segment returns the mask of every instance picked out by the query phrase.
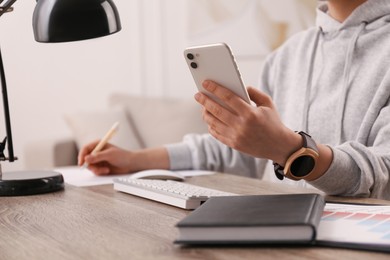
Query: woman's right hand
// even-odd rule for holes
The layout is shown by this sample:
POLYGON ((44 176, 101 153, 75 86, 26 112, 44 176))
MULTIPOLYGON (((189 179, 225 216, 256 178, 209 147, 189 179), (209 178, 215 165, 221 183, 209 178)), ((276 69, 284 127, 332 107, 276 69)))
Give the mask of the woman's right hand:
POLYGON ((78 157, 78 165, 81 166, 85 163, 89 164, 87 168, 97 175, 120 174, 132 173, 138 171, 150 169, 169 169, 169 158, 167 150, 163 147, 133 151, 125 150, 109 143, 105 145, 101 151, 93 155, 91 153, 98 143, 100 141, 98 140, 84 146, 80 151, 78 157))
POLYGON ((84 146, 80 151, 78 157, 78 165, 81 166, 85 163, 89 164, 88 165, 88 169, 95 173, 97 175, 120 174, 129 173, 137 170, 132 168, 134 153, 120 148, 114 145, 110 144, 106 144, 101 151, 93 155, 91 153, 98 143, 100 141, 98 140, 84 146))

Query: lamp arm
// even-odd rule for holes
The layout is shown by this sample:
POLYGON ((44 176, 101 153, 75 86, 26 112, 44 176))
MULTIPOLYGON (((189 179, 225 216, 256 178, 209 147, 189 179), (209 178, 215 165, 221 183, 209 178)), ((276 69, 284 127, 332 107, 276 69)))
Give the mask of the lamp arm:
MULTIPOLYGON (((11 128, 11 124, 9 108, 7 89, 4 69, 2 56, 0 48, 0 77, 2 93, 3 101, 4 112, 4 116, 6 131, 6 136, 0 144, 0 160, 7 160, 12 162, 18 159, 14 156, 13 145, 12 133, 11 128), (4 154, 4 150, 8 140, 8 159, 4 154)), ((17 1, 15 0, 8 0, 3 4, 4 0, 0 0, 0 16, 7 12, 11 12, 13 9, 12 5, 17 1)))
MULTIPOLYGON (((2 92, 5 122, 6 129, 6 133, 7 137, 6 138, 3 142, 1 146, 2 149, 6 148, 5 147, 6 141, 8 141, 8 157, 7 159, 4 155, 4 158, 0 158, 0 160, 7 160, 11 162, 15 161, 17 159, 14 155, 13 146, 13 141, 12 137, 11 124, 9 108, 7 89, 4 69, 2 56, 1 51, 1 47, 0 49, 0 76, 2 92)), ((1 150, 0 153, 5 154, 1 150)))
POLYGON ((13 10, 12 5, 17 1, 15 0, 9 0, 2 5, 1 4, 3 3, 4 0, 0 0, 0 4, 1 6, 0 7, 0 16, 7 12, 9 12, 13 10))

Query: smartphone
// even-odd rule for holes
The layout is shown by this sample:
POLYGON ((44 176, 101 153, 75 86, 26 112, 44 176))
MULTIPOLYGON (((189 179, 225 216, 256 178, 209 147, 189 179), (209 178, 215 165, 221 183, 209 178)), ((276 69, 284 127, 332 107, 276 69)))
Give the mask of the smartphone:
POLYGON ((214 44, 189 47, 185 49, 184 54, 187 63, 199 91, 207 95, 220 104, 224 106, 223 102, 202 87, 202 82, 206 80, 211 80, 231 90, 249 104, 251 104, 250 99, 240 73, 231 49, 226 43, 218 43, 214 44))

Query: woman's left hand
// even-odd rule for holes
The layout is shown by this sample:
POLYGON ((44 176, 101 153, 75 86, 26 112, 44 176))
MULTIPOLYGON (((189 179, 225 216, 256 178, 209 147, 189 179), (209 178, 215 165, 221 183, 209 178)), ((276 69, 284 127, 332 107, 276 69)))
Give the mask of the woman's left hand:
POLYGON ((290 154, 298 149, 302 146, 302 139, 300 135, 289 129, 281 122, 280 118, 271 98, 263 92, 252 87, 248 87, 248 94, 256 106, 250 105, 230 90, 211 81, 204 81, 203 87, 221 100, 225 107, 219 104, 206 95, 199 92, 195 95, 195 99, 203 106, 203 119, 208 124, 210 134, 223 143, 232 148, 256 157, 269 159, 283 165, 290 154))

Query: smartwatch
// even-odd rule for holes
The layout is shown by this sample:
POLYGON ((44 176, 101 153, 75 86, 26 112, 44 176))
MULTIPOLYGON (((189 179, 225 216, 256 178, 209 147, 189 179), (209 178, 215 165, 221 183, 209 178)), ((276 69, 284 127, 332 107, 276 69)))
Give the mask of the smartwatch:
POLYGON ((284 177, 294 180, 300 180, 310 176, 314 169, 319 156, 318 149, 316 144, 314 140, 306 133, 301 131, 297 133, 303 137, 303 147, 289 156, 284 167, 274 162, 274 170, 276 175, 278 179, 283 180, 284 177))

